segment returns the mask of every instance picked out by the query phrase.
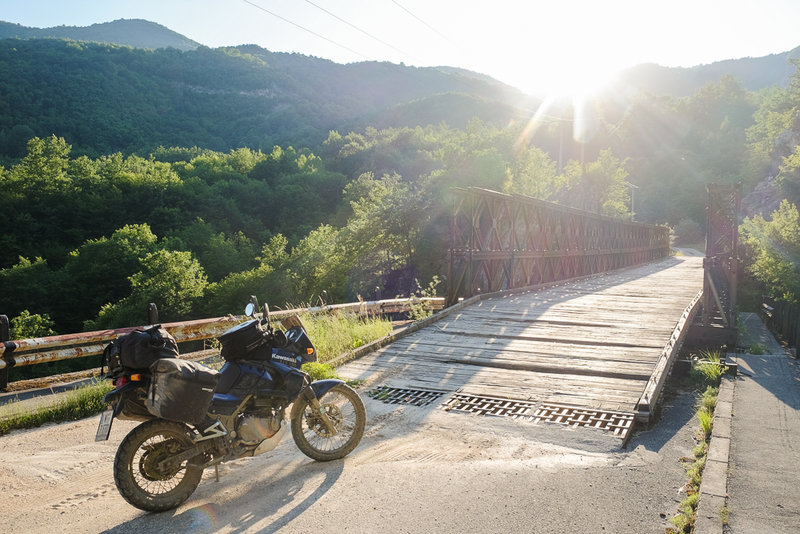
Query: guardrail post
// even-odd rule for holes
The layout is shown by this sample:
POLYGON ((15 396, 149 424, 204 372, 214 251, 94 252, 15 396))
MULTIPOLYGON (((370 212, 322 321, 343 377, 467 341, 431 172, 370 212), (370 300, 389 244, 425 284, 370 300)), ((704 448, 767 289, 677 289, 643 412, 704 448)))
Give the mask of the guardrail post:
POLYGON ((147 320, 149 325, 154 325, 159 323, 159 318, 158 309, 155 303, 149 303, 147 309, 147 320))
MULTIPOLYGON (((5 315, 0 315, 0 342, 5 342, 10 340, 10 325, 8 317, 5 315)), ((9 367, 7 366, 0 370, 0 391, 5 391, 8 385, 9 367)))

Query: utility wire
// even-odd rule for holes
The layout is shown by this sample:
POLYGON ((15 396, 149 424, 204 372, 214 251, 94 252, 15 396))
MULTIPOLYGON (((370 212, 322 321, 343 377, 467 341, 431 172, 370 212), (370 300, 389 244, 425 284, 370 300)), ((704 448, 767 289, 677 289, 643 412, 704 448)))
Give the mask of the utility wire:
POLYGON ((304 0, 309 4, 324 12, 330 16, 340 21, 357 30, 363 34, 384 45, 408 57, 419 61, 419 59, 408 53, 373 35, 359 27, 344 19, 331 12, 315 3, 310 0, 304 0))
POLYGON ((448 42, 451 41, 444 35, 435 28, 429 24, 424 20, 405 7, 396 0, 392 0, 393 3, 403 10, 412 17, 424 25, 432 31, 448 42))
POLYGON ((346 50, 359 56, 365 59, 369 59, 369 57, 346 46, 341 44, 318 33, 292 21, 265 8, 249 0, 242 0, 246 3, 279 19, 305 31, 315 36, 346 50))

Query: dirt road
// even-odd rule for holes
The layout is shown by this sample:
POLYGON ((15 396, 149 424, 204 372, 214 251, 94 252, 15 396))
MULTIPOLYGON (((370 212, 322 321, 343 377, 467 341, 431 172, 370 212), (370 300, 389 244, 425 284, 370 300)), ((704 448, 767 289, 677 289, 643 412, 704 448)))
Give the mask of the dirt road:
POLYGON ((448 413, 436 407, 389 406, 367 398, 368 430, 358 450, 342 461, 320 464, 307 459, 295 447, 289 435, 273 453, 221 466, 219 483, 209 469, 196 493, 180 509, 160 514, 148 514, 131 507, 118 494, 112 480, 112 462, 117 444, 134 424, 116 421, 109 442, 93 442, 97 418, 12 433, 0 438, 0 514, 4 532, 136 533, 365 532, 663 532, 682 497, 685 474, 678 459, 690 455, 693 446, 692 397, 685 395, 670 399, 657 428, 633 436, 627 450, 620 450, 620 440, 599 431, 574 430, 497 418, 448 413))

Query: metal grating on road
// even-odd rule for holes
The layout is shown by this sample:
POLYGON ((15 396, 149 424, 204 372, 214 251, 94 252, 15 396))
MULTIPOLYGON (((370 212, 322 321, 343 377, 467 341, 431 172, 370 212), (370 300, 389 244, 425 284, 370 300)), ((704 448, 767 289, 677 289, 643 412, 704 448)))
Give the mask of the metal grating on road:
POLYGON ((437 401, 443 396, 448 393, 447 391, 401 388, 394 388, 386 386, 379 386, 367 392, 368 396, 376 400, 379 400, 387 404, 398 404, 411 405, 420 407, 425 406, 437 401))
POLYGON ((445 411, 469 413, 483 415, 519 418, 525 417, 531 418, 537 403, 533 402, 492 397, 471 395, 460 393, 456 393, 442 405, 445 411))
POLYGON ((626 439, 633 427, 635 417, 633 413, 594 410, 548 403, 544 403, 536 409, 533 422, 545 421, 575 427, 587 427, 610 431, 616 436, 626 439))
POLYGON ((626 441, 633 427, 635 414, 631 413, 595 410, 557 404, 528 401, 456 393, 442 404, 442 408, 446 411, 523 419, 536 423, 547 422, 570 426, 574 428, 583 427, 592 428, 610 432, 626 441))
MULTIPOLYGON (((566 405, 462 393, 455 392, 441 404, 441 408, 449 412, 521 419, 535 423, 544 422, 559 424, 575 428, 580 427, 592 428, 611 432, 616 436, 626 440, 633 429, 635 414, 631 413, 589 409, 566 405)), ((451 392, 447 391, 379 386, 367 392, 369 397, 387 404, 400 404, 420 407, 430 405, 451 392)))

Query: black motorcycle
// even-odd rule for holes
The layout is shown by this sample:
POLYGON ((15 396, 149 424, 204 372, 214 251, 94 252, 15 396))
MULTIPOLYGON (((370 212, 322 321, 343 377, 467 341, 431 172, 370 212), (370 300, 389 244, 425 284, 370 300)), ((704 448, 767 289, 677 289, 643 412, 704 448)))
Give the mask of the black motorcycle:
POLYGON ((294 441, 301 451, 314 460, 325 461, 343 458, 359 444, 365 428, 366 415, 364 405, 356 391, 340 380, 332 379, 314 381, 300 368, 303 363, 316 361, 316 352, 298 316, 282 324, 286 331, 271 328, 267 305, 261 319, 256 317, 257 303, 253 298, 244 311, 250 319, 232 328, 219 337, 222 356, 226 362, 219 372, 199 364, 170 356, 177 355, 177 344, 160 326, 123 336, 108 347, 105 356, 115 388, 102 399, 110 407, 102 415, 95 440, 107 440, 114 418, 143 421, 124 438, 117 451, 114 463, 114 480, 121 495, 132 505, 143 510, 156 512, 176 508, 190 497, 200 482, 204 469, 230 460, 262 454, 275 448, 290 426, 294 441))

